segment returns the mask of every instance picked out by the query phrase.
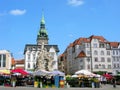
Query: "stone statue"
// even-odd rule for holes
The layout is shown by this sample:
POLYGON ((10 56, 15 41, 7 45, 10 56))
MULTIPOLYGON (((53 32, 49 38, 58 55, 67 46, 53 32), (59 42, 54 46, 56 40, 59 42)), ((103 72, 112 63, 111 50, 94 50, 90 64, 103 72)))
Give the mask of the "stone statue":
POLYGON ((36 70, 41 70, 52 71, 53 70, 52 68, 53 64, 52 66, 54 60, 53 59, 50 55, 50 52, 47 52, 47 50, 44 46, 44 43, 42 43, 40 52, 38 54, 36 64, 36 69, 34 70, 38 71, 36 70))

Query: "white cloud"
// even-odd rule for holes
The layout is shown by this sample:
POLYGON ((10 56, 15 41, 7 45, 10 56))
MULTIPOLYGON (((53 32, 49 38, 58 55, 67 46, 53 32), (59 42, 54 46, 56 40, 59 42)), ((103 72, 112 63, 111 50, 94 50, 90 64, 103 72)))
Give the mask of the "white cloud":
POLYGON ((68 4, 74 6, 79 6, 84 4, 84 0, 68 0, 68 4))
POLYGON ((12 15, 22 15, 26 13, 26 12, 25 8, 24 10, 14 9, 16 10, 11 10, 9 13, 12 15))

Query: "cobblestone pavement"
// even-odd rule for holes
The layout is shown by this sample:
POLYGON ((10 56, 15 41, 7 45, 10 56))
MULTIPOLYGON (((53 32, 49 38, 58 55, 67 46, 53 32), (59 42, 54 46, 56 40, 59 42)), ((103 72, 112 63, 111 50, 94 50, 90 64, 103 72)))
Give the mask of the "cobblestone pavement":
POLYGON ((116 89, 115 87, 114 89, 112 85, 104 85, 100 88, 41 88, 27 87, 8 87, 0 86, 0 90, 54 90, 52 89, 57 90, 120 90, 120 85, 117 85, 116 89))

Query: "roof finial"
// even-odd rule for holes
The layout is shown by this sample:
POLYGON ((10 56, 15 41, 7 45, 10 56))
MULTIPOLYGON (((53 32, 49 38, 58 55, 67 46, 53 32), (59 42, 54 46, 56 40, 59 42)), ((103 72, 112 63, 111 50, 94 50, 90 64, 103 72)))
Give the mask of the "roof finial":
POLYGON ((42 8, 42 15, 41 24, 45 24, 44 15, 44 10, 42 8))

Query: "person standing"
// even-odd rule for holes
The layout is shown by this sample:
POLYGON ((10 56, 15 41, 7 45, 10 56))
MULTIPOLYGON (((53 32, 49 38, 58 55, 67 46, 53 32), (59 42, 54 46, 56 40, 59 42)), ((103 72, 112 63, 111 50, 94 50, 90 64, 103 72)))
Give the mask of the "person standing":
POLYGON ((15 76, 12 76, 11 79, 11 83, 12 87, 16 87, 16 82, 17 80, 15 76))
POLYGON ((114 78, 112 79, 113 87, 116 88, 116 79, 114 78))

